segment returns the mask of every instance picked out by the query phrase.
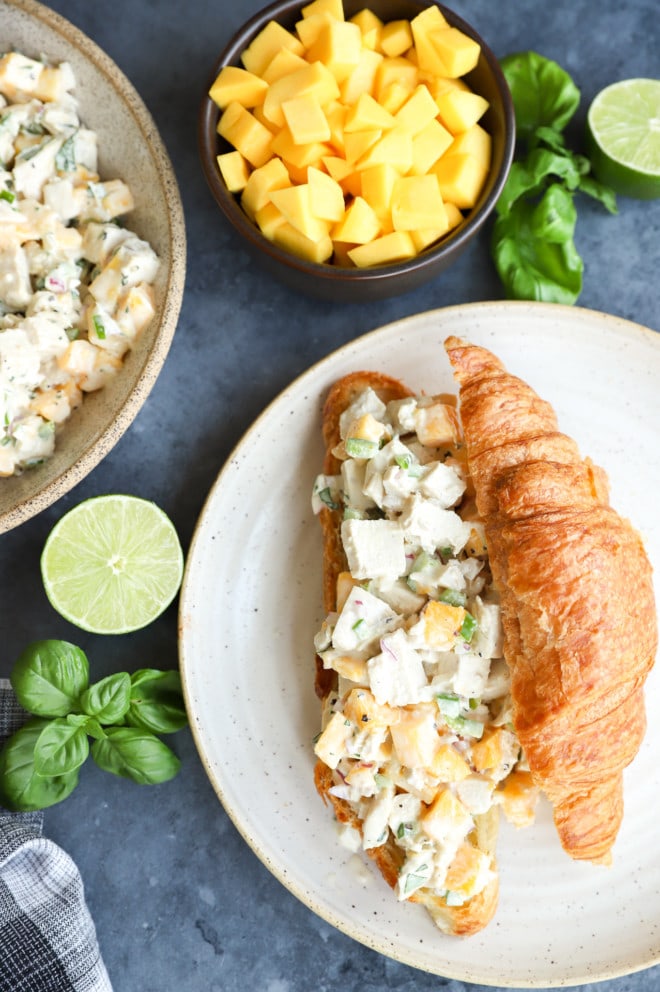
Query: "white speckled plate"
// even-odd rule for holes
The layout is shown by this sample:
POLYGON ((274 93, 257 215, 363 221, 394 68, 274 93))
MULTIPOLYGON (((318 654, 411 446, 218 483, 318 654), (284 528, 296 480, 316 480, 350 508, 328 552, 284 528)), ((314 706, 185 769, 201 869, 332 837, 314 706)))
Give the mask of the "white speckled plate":
MULTIPOLYGON (((660 961, 660 848, 657 842, 657 796, 660 792, 660 725, 652 718, 642 750, 626 774, 626 813, 610 869, 574 863, 561 851, 545 804, 534 827, 517 832, 503 824, 499 845, 501 896, 496 918, 482 934, 463 940, 440 935, 420 907, 399 903, 377 873, 338 846, 330 816, 313 790, 311 741, 318 728, 318 707, 313 690, 313 636, 321 619, 320 532, 310 508, 311 486, 321 463, 320 411, 327 389, 336 378, 353 369, 372 368, 403 378, 413 388, 436 392, 454 388, 441 342, 451 332, 492 348, 514 372, 527 379, 556 408, 562 428, 610 473, 613 504, 641 528, 657 571, 660 567, 660 462, 656 451, 660 418, 660 334, 616 318, 578 308, 522 303, 486 303, 448 308, 402 320, 356 340, 316 365, 284 391, 254 424, 222 470, 204 508, 189 555, 181 602, 180 652, 185 691, 197 747, 215 790, 243 837, 277 878, 318 915, 364 944, 405 963, 441 975, 489 985, 524 987, 572 986, 635 971, 660 961)), ((651 709, 660 692, 660 665, 646 684, 651 709)))

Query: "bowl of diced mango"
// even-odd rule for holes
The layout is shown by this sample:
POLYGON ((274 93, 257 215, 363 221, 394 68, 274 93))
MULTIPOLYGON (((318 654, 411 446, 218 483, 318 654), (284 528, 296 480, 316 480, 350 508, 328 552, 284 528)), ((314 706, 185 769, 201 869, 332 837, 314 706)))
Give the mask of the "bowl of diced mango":
POLYGON ((271 273, 296 290, 319 298, 347 302, 374 300, 407 292, 439 275, 462 252, 492 212, 510 169, 515 140, 515 120, 510 94, 496 57, 474 29, 445 6, 412 0, 350 0, 278 0, 252 17, 232 38, 213 67, 200 108, 198 133, 200 156, 207 183, 224 216, 271 273))

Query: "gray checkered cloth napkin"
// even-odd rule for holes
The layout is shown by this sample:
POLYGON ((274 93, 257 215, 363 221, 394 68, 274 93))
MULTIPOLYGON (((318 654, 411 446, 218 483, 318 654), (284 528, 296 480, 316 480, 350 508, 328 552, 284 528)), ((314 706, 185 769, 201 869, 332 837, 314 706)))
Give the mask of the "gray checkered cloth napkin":
MULTIPOLYGON (((71 858, 58 846, 42 836, 43 813, 9 813, 0 806, 0 992, 113 992, 99 949, 94 925, 86 905, 81 877, 71 858)), ((0 679, 0 744, 25 721, 26 715, 18 704, 7 680, 0 679)))

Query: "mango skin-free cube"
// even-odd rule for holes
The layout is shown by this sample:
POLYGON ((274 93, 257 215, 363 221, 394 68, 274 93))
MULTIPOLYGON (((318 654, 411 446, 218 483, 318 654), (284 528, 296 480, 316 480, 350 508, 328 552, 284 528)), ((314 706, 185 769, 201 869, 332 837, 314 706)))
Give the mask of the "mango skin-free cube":
POLYGON ((253 170, 249 177, 241 197, 241 205, 248 215, 252 217, 268 203, 273 190, 280 189, 291 185, 289 174, 283 162, 278 157, 273 157, 263 166, 253 170))
POLYGON ((273 241, 286 250, 308 261, 319 263, 328 261, 333 253, 333 244, 331 238, 327 235, 316 241, 310 239, 306 237, 289 223, 285 221, 273 230, 273 241))
POLYGON ((310 208, 313 215, 322 220, 330 222, 339 222, 343 217, 345 208, 344 193, 339 183, 326 173, 314 167, 309 167, 307 172, 310 208))
POLYGON ((360 245, 348 251, 348 256, 355 265, 360 268, 387 264, 412 258, 417 254, 411 235, 407 232, 392 232, 374 240, 368 244, 360 245))
POLYGON ((295 145, 304 145, 314 142, 327 142, 331 136, 330 126, 318 101, 313 94, 306 94, 284 101, 281 106, 285 119, 295 145))
POLYGON ((385 54, 392 57, 402 55, 412 46, 413 40, 409 21, 402 19, 389 22, 382 27, 380 38, 380 47, 385 54))
POLYGON ((298 38, 275 21, 270 21, 250 44, 242 54, 241 59, 246 70, 260 77, 277 52, 282 48, 287 48, 298 55, 303 55, 304 47, 298 38))
POLYGON ((312 215, 309 188, 307 183, 275 190, 271 194, 271 201, 293 227, 310 240, 317 241, 327 237, 329 230, 329 224, 312 215))
POLYGON ((469 209, 475 205, 487 177, 487 171, 474 156, 467 154, 454 154, 442 156, 432 168, 432 172, 436 175, 443 198, 454 203, 461 209, 469 209))
POLYGON ((331 234, 333 240, 347 242, 358 245, 368 243, 378 237, 381 227, 378 217, 366 201, 361 196, 357 196, 346 210, 343 219, 332 229, 331 234))
POLYGON ((432 174, 421 176, 402 176, 395 181, 392 192, 391 201, 392 224, 395 231, 413 231, 421 228, 430 227, 445 231, 449 227, 438 183, 436 177, 432 174))
POLYGON ((262 104, 268 87, 267 82, 258 76, 239 67, 231 66, 225 66, 220 71, 209 91, 210 98, 222 109, 234 101, 239 103, 246 108, 252 108, 262 104))
POLYGON ((488 101, 478 94, 454 89, 438 95, 436 102, 442 123, 454 135, 466 131, 479 121, 488 108, 488 101))
POLYGON ((428 36, 434 48, 440 59, 445 71, 440 74, 453 78, 464 76, 476 67, 481 49, 478 43, 456 27, 448 26, 431 30, 428 36))
POLYGON ((234 193, 241 192, 245 187, 248 181, 250 173, 248 165, 244 157, 237 151, 232 151, 217 156, 217 163, 224 180, 229 190, 234 193))
POLYGON ((361 33, 359 27, 351 22, 333 20, 323 26, 314 44, 308 49, 307 56, 311 62, 320 61, 326 66, 339 83, 348 77, 352 71, 360 63, 361 49, 361 33))
POLYGON ((238 103, 234 102, 229 104, 223 113, 217 125, 218 134, 234 146, 252 166, 258 167, 264 164, 272 156, 271 145, 273 134, 266 128, 247 110, 238 103))

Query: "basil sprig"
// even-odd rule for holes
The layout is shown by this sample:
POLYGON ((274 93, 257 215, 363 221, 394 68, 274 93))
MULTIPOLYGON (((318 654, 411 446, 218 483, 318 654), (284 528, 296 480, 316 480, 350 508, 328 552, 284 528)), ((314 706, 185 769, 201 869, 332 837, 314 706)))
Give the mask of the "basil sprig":
POLYGON ((10 678, 19 703, 33 717, 9 738, 0 752, 0 803, 12 811, 31 811, 45 808, 66 799, 78 783, 79 770, 90 754, 100 768, 143 785, 166 782, 176 775, 180 766, 179 758, 157 735, 173 733, 187 724, 179 674, 177 670, 140 669, 132 674, 119 672, 89 684, 89 660, 80 648, 62 640, 41 640, 28 646, 15 663, 10 678))
POLYGON ((569 149, 563 132, 575 114, 580 101, 580 92, 570 75, 555 62, 533 51, 509 55, 501 61, 501 67, 510 89, 515 109, 517 148, 516 156, 497 204, 491 243, 491 254, 508 298, 574 304, 581 292, 584 264, 573 240, 577 219, 575 193, 582 193, 596 199, 611 213, 617 213, 615 192, 592 177, 590 159, 569 149))

